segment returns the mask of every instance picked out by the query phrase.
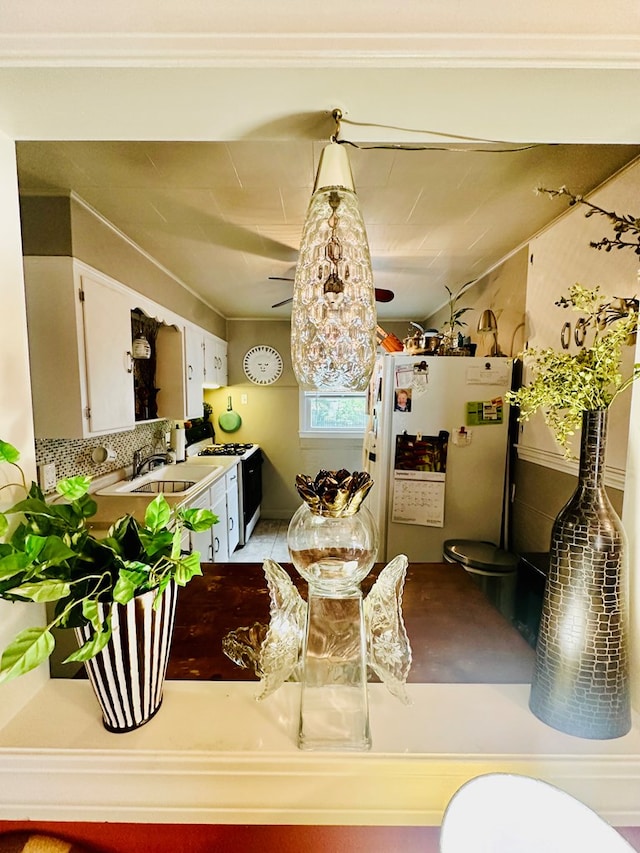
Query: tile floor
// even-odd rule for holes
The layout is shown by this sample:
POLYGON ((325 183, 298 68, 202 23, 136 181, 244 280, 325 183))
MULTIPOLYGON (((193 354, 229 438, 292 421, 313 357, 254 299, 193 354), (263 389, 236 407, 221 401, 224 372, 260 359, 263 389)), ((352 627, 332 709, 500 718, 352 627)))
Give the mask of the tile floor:
POLYGON ((230 556, 229 561, 235 562, 261 563, 266 558, 270 558, 278 562, 289 562, 289 558, 286 539, 289 520, 265 519, 261 518, 247 544, 242 548, 238 549, 230 556))

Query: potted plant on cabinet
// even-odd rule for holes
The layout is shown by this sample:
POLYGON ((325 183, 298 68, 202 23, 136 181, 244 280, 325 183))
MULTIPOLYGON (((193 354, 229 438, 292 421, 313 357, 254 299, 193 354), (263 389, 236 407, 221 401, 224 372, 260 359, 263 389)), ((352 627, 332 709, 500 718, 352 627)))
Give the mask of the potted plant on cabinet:
POLYGON ((56 487, 61 502, 47 500, 35 482, 28 486, 19 462, 19 451, 8 443, 0 440, 0 460, 13 466, 20 475, 20 482, 7 484, 24 488, 25 498, 0 514, 0 598, 12 602, 36 602, 53 606, 53 614, 46 625, 27 628, 15 637, 0 657, 0 683, 29 672, 49 658, 56 644, 52 628, 74 628, 80 647, 64 660, 83 662, 102 709, 105 727, 114 732, 129 731, 147 722, 159 710, 171 641, 178 586, 185 586, 195 575, 201 574, 199 553, 182 551, 184 530, 203 531, 218 521, 210 510, 171 508, 161 493, 147 506, 143 524, 129 514, 117 520, 102 537, 91 532, 89 521, 98 508, 88 491, 91 479, 81 476, 61 480, 56 487), (11 533, 8 516, 20 514, 21 519, 11 533), (149 633, 130 643, 137 631, 149 633))
POLYGON ((443 338, 440 350, 442 354, 450 354, 459 349, 458 345, 459 341, 462 337, 462 329, 467 325, 466 321, 461 319, 468 311, 473 310, 469 307, 459 307, 459 300, 474 281, 468 281, 461 286, 455 294, 452 291, 446 284, 445 287, 449 296, 448 303, 448 317, 443 327, 443 338))

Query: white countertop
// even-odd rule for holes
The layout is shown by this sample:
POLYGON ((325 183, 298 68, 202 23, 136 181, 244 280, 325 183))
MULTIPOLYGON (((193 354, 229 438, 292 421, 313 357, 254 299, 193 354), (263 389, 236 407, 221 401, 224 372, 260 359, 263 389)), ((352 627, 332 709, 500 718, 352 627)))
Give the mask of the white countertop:
MULTIPOLYGON (((148 493, 127 492, 120 494, 100 495, 97 490, 120 480, 121 474, 104 477, 92 484, 91 496, 97 503, 97 512, 89 521, 90 528, 94 530, 107 527, 117 519, 129 513, 142 521, 146 507, 156 495, 148 493)), ((191 504, 202 492, 230 470, 238 465, 239 459, 235 457, 195 457, 187 459, 188 465, 197 464, 203 467, 211 467, 211 474, 199 481, 189 495, 168 493, 164 495, 169 505, 191 504)), ((181 462, 167 467, 179 474, 181 462)))
POLYGON ((608 741, 586 740, 559 733, 538 721, 527 708, 529 685, 451 684, 409 684, 410 706, 403 706, 379 684, 370 684, 372 751, 364 753, 301 752, 296 745, 299 685, 287 684, 262 703, 255 702, 255 682, 167 682, 161 712, 146 726, 129 734, 110 734, 103 728, 97 704, 87 681, 51 680, 0 732, 0 819, 68 820, 197 823, 387 825, 438 825, 449 798, 469 777, 500 770, 544 778, 585 802, 615 826, 640 825, 640 731, 637 720, 628 736, 608 741))

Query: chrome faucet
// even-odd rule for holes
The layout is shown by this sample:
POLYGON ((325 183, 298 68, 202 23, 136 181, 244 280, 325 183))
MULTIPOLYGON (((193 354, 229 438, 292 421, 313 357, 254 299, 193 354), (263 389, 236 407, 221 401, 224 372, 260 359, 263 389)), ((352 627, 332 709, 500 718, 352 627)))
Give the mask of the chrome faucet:
POLYGON ((144 445, 133 453, 133 468, 132 479, 141 475, 145 468, 152 469, 171 462, 171 456, 167 453, 163 453, 153 452, 151 445, 144 445))

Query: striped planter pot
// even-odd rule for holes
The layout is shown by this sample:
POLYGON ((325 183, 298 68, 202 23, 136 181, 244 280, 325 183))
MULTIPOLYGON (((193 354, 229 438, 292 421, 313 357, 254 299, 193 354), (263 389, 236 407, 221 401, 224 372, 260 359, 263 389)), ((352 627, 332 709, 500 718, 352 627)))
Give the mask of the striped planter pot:
MULTIPOLYGON (((112 636, 106 647, 97 655, 85 663, 85 668, 102 710, 104 726, 110 732, 120 733, 132 731, 148 722, 158 711, 162 703, 164 682, 173 633, 177 596, 177 586, 171 582, 160 599, 159 605, 154 610, 155 590, 136 597, 126 605, 115 604, 112 608, 112 636)), ((90 638, 91 632, 89 625, 74 629, 80 646, 90 638)), ((109 605, 100 605, 100 619, 104 620, 109 612, 109 605)))

